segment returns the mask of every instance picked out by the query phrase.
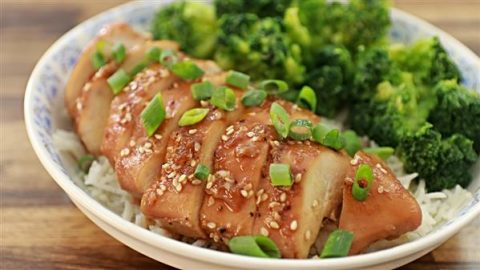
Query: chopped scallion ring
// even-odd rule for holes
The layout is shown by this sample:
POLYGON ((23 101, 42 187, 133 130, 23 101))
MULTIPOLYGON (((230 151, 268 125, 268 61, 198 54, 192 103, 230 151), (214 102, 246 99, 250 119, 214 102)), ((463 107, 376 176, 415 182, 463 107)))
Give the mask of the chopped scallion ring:
POLYGON ((323 125, 319 124, 312 129, 312 136, 314 140, 315 141, 323 145, 336 150, 339 150, 345 147, 345 140, 344 138, 338 129, 331 129, 323 125))
POLYGON ((107 81, 112 90, 114 94, 115 95, 119 94, 127 84, 131 81, 131 77, 125 70, 121 69, 119 69, 112 75, 107 79, 107 81))
POLYGON ((235 254, 239 254, 248 256, 268 258, 280 258, 281 254, 278 248, 275 243, 271 239, 266 236, 260 235, 255 236, 239 236, 231 238, 228 243, 229 248, 231 252, 235 254))
POLYGON ((316 112, 315 111, 317 107, 317 99, 316 95, 314 91, 311 87, 307 86, 304 86, 301 90, 297 98, 297 102, 296 103, 302 107, 309 109, 314 112, 316 112))
POLYGON ((362 147, 362 143, 360 139, 356 133, 352 130, 347 130, 342 133, 345 140, 345 151, 352 157, 354 156, 356 152, 360 150, 362 147))
POLYGON ((370 147, 368 148, 364 148, 363 151, 367 153, 376 155, 382 159, 385 160, 392 156, 394 152, 394 149, 390 147, 370 147))
POLYGON ((177 63, 178 59, 176 54, 175 51, 174 51, 170 49, 165 49, 161 51, 161 52, 159 60, 162 65, 168 68, 170 68, 175 64, 177 63))
POLYGON ((143 124, 148 136, 152 136, 164 120, 166 115, 165 106, 164 108, 163 98, 159 92, 149 103, 141 113, 141 117, 143 124))
POLYGON ((372 168, 368 165, 364 164, 361 164, 357 169, 352 187, 352 194, 354 198, 358 201, 363 201, 368 197, 368 193, 373 183, 373 172, 372 168))
POLYGON ((160 61, 160 56, 162 52, 160 48, 155 46, 150 48, 149 48, 146 53, 146 58, 150 61, 151 61, 155 62, 160 61))
POLYGON ((171 67, 171 71, 176 75, 185 80, 192 80, 196 79, 200 77, 204 74, 204 71, 197 66, 196 64, 191 61, 187 60, 187 61, 178 62, 171 67))
POLYGON ((231 89, 227 87, 221 87, 215 90, 214 89, 212 96, 210 100, 210 103, 215 106, 226 111, 232 111, 235 109, 236 103, 236 96, 232 89, 231 89))
POLYGON ((132 68, 130 72, 130 76, 133 78, 137 74, 147 67, 147 63, 146 63, 143 61, 142 61, 132 68))
POLYGON ((118 63, 122 63, 125 59, 126 55, 126 51, 125 46, 121 43, 117 43, 112 49, 112 55, 114 60, 118 63))
POLYGON ((205 118, 209 111, 209 109, 207 108, 195 108, 189 110, 185 112, 179 120, 178 125, 181 126, 186 126, 195 124, 201 121, 205 118))
POLYGON ((312 130, 312 123, 310 120, 304 119, 296 119, 291 122, 289 129, 289 137, 290 137, 295 140, 301 141, 306 140, 311 138, 312 133, 311 128, 312 130))
POLYGON ((208 100, 212 95, 214 90, 214 86, 211 82, 207 81, 204 81, 204 82, 192 84, 191 86, 191 90, 192 96, 195 100, 208 100))
POLYGON ((87 154, 87 155, 82 156, 78 161, 78 167, 82 172, 87 173, 88 173, 89 169, 91 165, 95 159, 96 158, 92 155, 87 154))
POLYGON ((250 80, 250 76, 246 74, 239 72, 231 70, 227 75, 226 79, 226 83, 231 86, 237 87, 244 90, 247 89, 250 80))
POLYGON ((99 69, 106 64, 106 62, 104 56, 101 52, 97 50, 91 56, 91 61, 92 65, 96 71, 97 70, 99 69))
POLYGON ((275 95, 288 91, 288 85, 285 81, 279 80, 265 80, 260 83, 260 88, 265 90, 268 94, 273 95, 275 95))
POLYGON ((278 163, 271 163, 269 169, 269 173, 271 180, 272 185, 275 186, 291 186, 292 184, 292 178, 290 169, 290 165, 286 164, 278 163))
POLYGON ((210 169, 206 166, 202 164, 198 164, 195 170, 194 175, 197 179, 202 180, 206 180, 208 177, 210 173, 210 169))
POLYGON ((339 229, 337 229, 330 234, 320 255, 321 258, 328 258, 343 257, 347 256, 350 250, 353 239, 354 236, 352 232, 347 231, 339 229))
POLYGON ((243 105, 247 107, 249 107, 260 106, 265 100, 267 96, 267 95, 266 91, 262 90, 249 90, 242 96, 241 100, 243 105))
POLYGON ((270 113, 271 120, 277 132, 280 136, 282 138, 286 138, 288 135, 289 130, 290 122, 289 116, 285 109, 280 105, 275 102, 271 104, 270 113))

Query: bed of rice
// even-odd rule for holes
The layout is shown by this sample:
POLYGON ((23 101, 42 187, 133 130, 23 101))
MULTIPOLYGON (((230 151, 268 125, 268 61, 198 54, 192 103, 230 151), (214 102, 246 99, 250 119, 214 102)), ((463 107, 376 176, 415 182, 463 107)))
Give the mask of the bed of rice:
MULTIPOLYGON (((76 165, 79 158, 86 154, 84 147, 75 133, 58 129, 53 135, 54 144, 60 152, 64 161, 69 169, 75 183, 102 204, 125 219, 153 232, 169 237, 174 237, 197 246, 216 248, 215 246, 202 240, 179 238, 158 226, 149 224, 137 205, 133 203, 130 195, 119 187, 114 171, 105 157, 100 157, 93 162, 87 174, 81 172, 76 165)), ((427 193, 425 189, 425 184, 424 180, 412 181, 417 177, 416 173, 406 174, 399 159, 393 156, 387 162, 405 188, 409 189, 415 197, 422 210, 422 223, 420 227, 392 241, 382 240, 371 246, 368 251, 373 251, 390 247, 417 239, 435 230, 436 227, 454 217, 456 213, 472 198, 472 194, 458 185, 453 189, 427 193)), ((314 258, 317 250, 321 250, 322 244, 330 231, 334 229, 333 225, 327 224, 312 248, 311 253, 314 258)))

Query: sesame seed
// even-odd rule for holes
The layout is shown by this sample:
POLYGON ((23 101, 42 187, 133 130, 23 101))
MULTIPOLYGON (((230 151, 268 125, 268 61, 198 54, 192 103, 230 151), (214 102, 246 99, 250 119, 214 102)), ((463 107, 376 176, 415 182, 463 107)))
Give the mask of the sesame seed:
POLYGON ((280 226, 279 225, 276 221, 271 221, 269 224, 270 227, 274 229, 279 229, 280 226))
POLYGON ((153 146, 152 145, 150 142, 146 142, 144 145, 144 148, 149 149, 153 146))
POLYGON ((240 192, 242 196, 246 198, 248 196, 248 192, 246 190, 242 189, 240 192))
POLYGON ((302 178, 302 174, 300 173, 298 173, 295 177, 295 183, 299 183, 300 182, 302 178))
POLYGON ((168 177, 166 178, 172 178, 176 176, 176 172, 172 172, 166 176, 168 177))
POLYGON ((208 101, 201 100, 200 103, 202 107, 207 107, 209 105, 208 101))
POLYGON ((160 189, 156 189, 156 194, 159 196, 161 196, 165 193, 160 189))
POLYGON ((191 129, 187 132, 190 134, 195 134, 197 131, 197 129, 191 129))
POLYGON ((310 229, 309 231, 308 229, 305 233, 305 239, 308 240, 310 239, 311 235, 310 229))
POLYGON ((192 167, 194 167, 196 164, 196 160, 191 160, 190 165, 192 167))
POLYGON ((202 183, 202 181, 200 180, 196 179, 192 181, 193 186, 194 185, 198 185, 202 183))
POLYGON ((280 200, 281 202, 285 202, 287 197, 287 195, 284 191, 280 196, 280 200))
POLYGON ((229 183, 234 183, 234 180, 232 178, 226 177, 225 176, 224 180, 229 183))
POLYGON ((194 143, 194 148, 195 152, 198 152, 200 150, 201 146, 201 144, 197 142, 194 143))
POLYGON ((261 190, 258 190, 256 195, 259 196, 260 196, 264 193, 264 189, 259 189, 261 190))
POLYGON ((129 145, 130 147, 134 147, 136 143, 135 142, 134 140, 130 140, 129 145))
POLYGON ((244 189, 248 191, 249 190, 251 190, 253 186, 252 183, 248 183, 250 184, 245 185, 244 189))
POLYGON ((312 208, 316 208, 318 206, 318 202, 315 198, 315 200, 313 200, 312 204, 312 208))
POLYGON ((294 231, 297 229, 298 225, 297 221, 295 220, 293 220, 290 224, 290 228, 293 232, 294 231))
POLYGON ((280 205, 280 203, 273 201, 275 202, 270 202, 269 204, 269 208, 275 208, 275 207, 280 205))
POLYGON ((183 181, 184 183, 187 179, 187 176, 184 174, 183 174, 179 177, 178 181, 182 183, 183 181))
POLYGON ((261 200, 262 202, 267 200, 268 198, 268 194, 265 193, 261 195, 261 200))
POLYGON ((207 227, 211 229, 215 229, 216 225, 214 222, 208 222, 207 225, 207 227))
POLYGON ((213 197, 211 195, 208 200, 208 202, 207 206, 212 206, 213 205, 215 201, 213 197))
POLYGON ((206 186, 206 189, 210 189, 213 185, 213 182, 208 182, 206 186))
POLYGON ((261 227, 260 229, 260 233, 265 236, 268 236, 269 235, 269 231, 264 227, 261 227))
POLYGON ((384 190, 383 186, 379 186, 377 190, 379 192, 377 193, 381 193, 380 194, 384 192, 384 190))
POLYGON ((274 220, 279 221, 280 221, 281 217, 279 213, 277 212, 273 212, 273 216, 274 220))
POLYGON ((222 137, 221 137, 223 141, 226 141, 230 138, 226 135, 222 135, 222 137))
POLYGON ((87 82, 84 87, 83 89, 86 93, 87 92, 91 89, 91 85, 92 86, 90 82, 87 82))
POLYGON ((256 136, 252 138, 252 141, 256 142, 257 140, 258 142, 259 138, 260 137, 256 136))
POLYGON ((78 111, 82 110, 83 106, 83 105, 80 100, 77 100, 76 105, 77 110, 80 110, 78 111))
POLYGON ((279 141, 275 140, 271 142, 276 146, 279 146, 280 145, 279 141))
POLYGON ((175 187, 175 189, 178 191, 176 192, 180 192, 182 189, 182 185, 181 184, 177 184, 175 187))
POLYGON ((163 191, 167 190, 166 189, 166 186, 162 184, 158 187, 163 191))
POLYGON ((226 135, 230 135, 235 131, 233 129, 229 129, 228 131, 227 129, 226 135))
POLYGON ((229 174, 230 173, 224 170, 220 170, 216 173, 221 177, 227 177, 229 174))
POLYGON ((155 134, 154 136, 157 140, 161 140, 162 139, 162 135, 159 134, 155 134))
POLYGON ((121 156, 123 157, 129 155, 130 151, 128 148, 125 148, 121 150, 120 155, 121 156))
POLYGON ((252 138, 255 134, 255 133, 250 131, 250 132, 247 133, 247 137, 252 138))
POLYGON ((251 189, 248 193, 248 197, 252 197, 254 195, 254 191, 252 190, 251 189))
POLYGON ((226 130, 232 130, 235 128, 233 127, 235 126, 231 125, 227 127, 226 130))

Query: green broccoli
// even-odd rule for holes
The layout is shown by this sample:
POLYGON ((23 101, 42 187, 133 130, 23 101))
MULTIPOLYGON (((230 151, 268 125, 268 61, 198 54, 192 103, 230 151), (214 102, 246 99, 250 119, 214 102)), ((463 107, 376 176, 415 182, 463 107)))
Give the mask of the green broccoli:
POLYGON ((434 38, 423 39, 416 42, 410 47, 406 47, 402 45, 394 46, 391 49, 390 54, 393 60, 397 62, 401 69, 413 73, 417 82, 430 86, 436 85, 440 80, 453 79, 460 79, 460 73, 457 67, 450 58, 437 37, 432 37, 434 38))
POLYGON ((456 82, 456 80, 446 80, 438 83, 433 91, 436 98, 436 105, 430 114, 428 120, 433 124, 435 128, 445 136, 449 136, 456 133, 460 133, 473 141, 476 151, 480 153, 480 96, 476 93, 467 89, 456 82))
POLYGON ((303 83, 305 67, 301 64, 301 51, 299 46, 291 43, 288 37, 284 33, 284 27, 280 18, 265 18, 261 19, 253 14, 247 13, 245 14, 223 15, 219 21, 220 30, 218 38, 218 43, 214 57, 218 64, 225 69, 235 69, 239 71, 249 73, 253 80, 266 79, 281 79, 291 83, 303 83))
POLYGON ((469 168, 471 167, 478 157, 473 148, 473 142, 462 135, 458 134, 454 134, 447 138, 443 138, 439 132, 433 129, 431 124, 426 123, 416 132, 408 135, 402 138, 398 149, 400 157, 404 163, 404 167, 407 172, 418 172, 420 177, 426 180, 426 188, 430 191, 437 191, 452 188, 457 184, 466 187, 471 181, 472 177, 469 172, 469 168))
POLYGON ((159 10, 154 17, 151 30, 154 39, 169 39, 177 41, 184 51, 196 57, 202 58, 206 58, 212 55, 215 45, 217 37, 217 22, 214 7, 210 5, 193 2, 182 2, 184 1, 171 4, 159 10))
POLYGON ((283 16, 283 14, 286 9, 290 4, 293 0, 257 0, 253 1, 245 0, 215 0, 215 4, 217 15, 220 16, 224 14, 236 14, 251 13, 255 14, 260 17, 283 16))

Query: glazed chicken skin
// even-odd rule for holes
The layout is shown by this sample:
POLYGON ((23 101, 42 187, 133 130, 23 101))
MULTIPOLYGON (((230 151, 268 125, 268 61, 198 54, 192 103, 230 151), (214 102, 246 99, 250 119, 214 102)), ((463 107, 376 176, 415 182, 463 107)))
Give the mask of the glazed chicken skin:
POLYGON ((290 102, 270 96, 255 106, 246 106, 242 99, 246 91, 255 88, 252 84, 239 89, 227 81, 228 73, 222 70, 213 61, 192 59, 178 50, 178 45, 171 41, 153 41, 123 24, 116 24, 102 30, 99 35, 83 52, 67 86, 65 100, 67 108, 75 123, 75 128, 90 154, 106 156, 116 173, 120 187, 130 193, 148 219, 175 234, 196 239, 205 239, 225 248, 233 236, 266 235, 276 244, 283 258, 306 258, 326 219, 339 219, 339 228, 352 232, 355 237, 349 254, 357 254, 377 240, 394 238, 419 226, 421 219, 420 209, 414 198, 400 184, 392 172, 379 158, 360 152, 352 159, 342 150, 335 150, 310 140, 296 140, 281 137, 272 121, 271 107, 275 103, 285 110, 290 120, 301 119, 308 120, 314 125, 322 123, 319 116, 290 102), (149 61, 137 72, 131 73, 152 49, 167 50, 174 54, 177 62, 188 61, 201 70, 201 74, 192 79, 186 79, 176 73, 168 62, 149 61), (200 100, 192 94, 193 85, 209 81, 215 91, 225 86, 233 91, 233 109, 223 108, 211 101, 200 100), (361 202, 352 198, 351 186, 358 164, 369 164, 374 169, 375 181, 366 201, 361 202), (90 56, 96 51, 98 42, 119 43, 126 45, 125 59, 120 63, 108 58, 103 66, 95 70, 90 62, 90 56), (165 116, 152 132, 147 130, 143 114, 152 102, 160 96, 165 116), (291 182, 285 185, 275 185, 269 170, 275 164, 287 165, 291 182), (113 93, 108 79, 120 69, 133 74, 119 93, 113 93), (189 124, 180 124, 180 120, 190 109, 208 109, 202 120, 189 124), (207 177, 196 175, 200 165, 208 169, 207 177))

